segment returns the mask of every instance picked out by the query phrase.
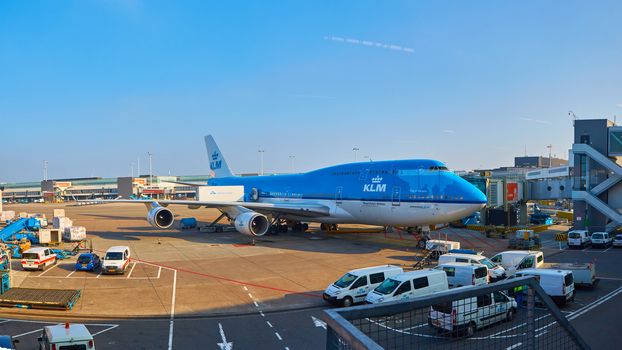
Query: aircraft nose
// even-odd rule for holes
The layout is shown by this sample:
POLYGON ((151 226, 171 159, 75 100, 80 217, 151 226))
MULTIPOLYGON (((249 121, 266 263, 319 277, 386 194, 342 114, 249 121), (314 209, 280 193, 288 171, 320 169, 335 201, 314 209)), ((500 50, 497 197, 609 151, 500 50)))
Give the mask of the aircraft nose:
POLYGON ((487 196, 479 189, 474 185, 463 179, 463 186, 464 200, 473 204, 477 204, 480 208, 484 207, 487 203, 487 196))

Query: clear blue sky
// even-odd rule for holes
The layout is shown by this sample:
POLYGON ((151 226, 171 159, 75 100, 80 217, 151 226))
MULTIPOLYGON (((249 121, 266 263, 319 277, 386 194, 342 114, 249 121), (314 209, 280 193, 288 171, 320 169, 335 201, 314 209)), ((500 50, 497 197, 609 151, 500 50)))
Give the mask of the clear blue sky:
POLYGON ((49 177, 106 176, 129 176, 131 162, 141 157, 142 174, 147 172, 146 152, 153 152, 156 174, 207 174, 208 166, 202 136, 212 132, 235 172, 257 172, 259 164, 258 148, 265 149, 265 171, 289 171, 289 155, 295 155, 296 170, 300 171, 353 160, 352 147, 360 147, 359 159, 368 154, 374 160, 430 157, 446 162, 451 169, 465 169, 511 165, 515 155, 522 155, 526 143, 528 154, 546 154, 546 144, 553 144, 553 153, 566 157, 573 138, 569 109, 582 118, 621 115, 622 2, 618 1, 296 1, 276 2, 254 1, 0 1, 0 119, 2 123, 0 181, 41 180, 43 159, 49 160, 49 177))

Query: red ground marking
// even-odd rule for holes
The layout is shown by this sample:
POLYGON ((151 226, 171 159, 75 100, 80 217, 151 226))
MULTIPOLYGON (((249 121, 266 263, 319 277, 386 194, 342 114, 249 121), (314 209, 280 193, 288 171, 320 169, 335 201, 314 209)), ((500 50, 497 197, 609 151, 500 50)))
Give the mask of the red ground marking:
POLYGON ((499 248, 489 243, 485 240, 473 233, 472 234, 470 230, 466 230, 465 232, 470 235, 474 238, 486 245, 493 249, 496 249, 499 248))
MULTIPOLYGON (((152 265, 166 268, 189 274, 196 275, 208 278, 220 280, 228 282, 245 286, 249 286, 292 294, 300 295, 317 298, 321 298, 322 296, 318 294, 309 293, 305 292, 300 292, 279 288, 269 286, 246 282, 225 277, 208 274, 199 272, 156 263, 148 261, 135 258, 131 257, 130 260, 147 263, 152 265)), ((101 251, 97 252, 106 253, 101 251)))

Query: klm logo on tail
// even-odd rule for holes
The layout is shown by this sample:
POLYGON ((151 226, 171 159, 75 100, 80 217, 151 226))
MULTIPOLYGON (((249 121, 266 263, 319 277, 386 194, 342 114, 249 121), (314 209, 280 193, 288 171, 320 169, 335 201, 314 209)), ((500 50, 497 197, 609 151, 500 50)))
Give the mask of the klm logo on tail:
POLYGON ((380 183, 382 182, 383 178, 379 176, 377 176, 371 179, 372 183, 370 184, 364 184, 363 188, 363 192, 386 192, 386 184, 384 184, 380 183))
POLYGON ((212 160, 210 163, 210 169, 212 170, 216 170, 221 168, 222 164, 222 160, 218 160, 219 154, 217 151, 213 152, 211 156, 212 160))

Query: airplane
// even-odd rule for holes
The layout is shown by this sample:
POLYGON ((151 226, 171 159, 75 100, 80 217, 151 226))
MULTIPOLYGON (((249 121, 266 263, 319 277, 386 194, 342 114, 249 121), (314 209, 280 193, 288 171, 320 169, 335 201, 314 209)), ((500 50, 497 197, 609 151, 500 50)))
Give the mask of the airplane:
POLYGON ((233 174, 213 137, 208 134, 205 138, 206 149, 210 162, 210 178, 206 185, 213 189, 238 189, 238 195, 228 199, 190 200, 120 199, 96 201, 98 203, 123 202, 145 204, 148 209, 147 221, 156 228, 168 228, 174 223, 174 215, 167 205, 185 205, 192 209, 203 207, 218 209, 222 214, 215 222, 226 216, 239 232, 252 236, 262 236, 272 229, 279 233, 290 229, 306 231, 310 222, 319 223, 322 230, 336 229, 338 224, 362 224, 411 228, 446 223, 466 217, 483 208, 487 202, 487 197, 476 187, 452 172, 441 161, 422 159, 357 162, 332 166, 298 174, 239 177, 233 174))

